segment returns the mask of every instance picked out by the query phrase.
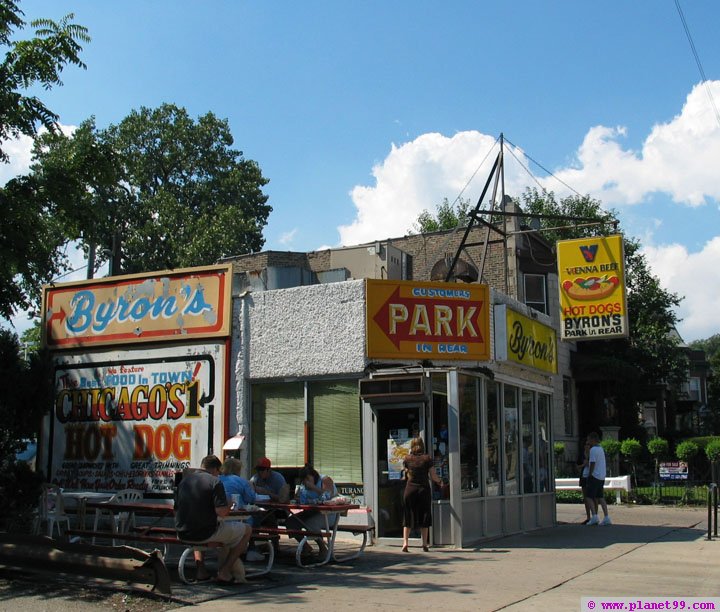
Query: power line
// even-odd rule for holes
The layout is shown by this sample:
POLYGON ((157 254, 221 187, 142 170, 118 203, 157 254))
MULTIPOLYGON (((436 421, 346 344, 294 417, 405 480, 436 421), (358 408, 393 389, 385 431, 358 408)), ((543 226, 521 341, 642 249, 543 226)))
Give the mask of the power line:
POLYGON ((712 106, 719 126, 720 126, 720 114, 714 100, 713 96, 698 53, 696 48, 679 2, 679 0, 675 0, 675 4, 694 57, 704 85, 712 106))
MULTIPOLYGON (((527 152, 523 150, 523 154, 531 161, 549 175, 574 193, 579 197, 584 197, 579 192, 555 175, 541 164, 530 156, 527 152)), ((547 194, 547 191, 534 175, 520 160, 515 154, 512 149, 508 149, 511 154, 519 164, 538 185, 544 194, 547 194)), ((506 138, 505 137, 506 142, 516 149, 520 149, 506 138)))

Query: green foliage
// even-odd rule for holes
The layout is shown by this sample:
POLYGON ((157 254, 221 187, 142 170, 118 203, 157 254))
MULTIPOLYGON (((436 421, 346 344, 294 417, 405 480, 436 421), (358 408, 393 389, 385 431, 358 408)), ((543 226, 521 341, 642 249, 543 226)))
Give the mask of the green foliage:
POLYGON ((0 380, 9 381, 0 395, 0 422, 4 423, 0 431, 0 473, 13 461, 15 454, 24 447, 23 440, 37 437, 41 416, 52 404, 52 365, 47 354, 30 354, 27 363, 23 358, 20 344, 15 334, 5 329, 0 329, 0 380))
MULTIPOLYGON (((27 26, 22 18, 23 14, 15 0, 0 0, 0 47, 4 48, 5 55, 0 67, 0 144, 9 139, 22 135, 35 137, 39 124, 53 132, 56 128, 58 117, 37 96, 25 94, 38 86, 46 90, 63 83, 59 77, 68 63, 85 69, 85 64, 80 60, 81 44, 91 42, 87 29, 71 22, 74 14, 68 14, 58 23, 48 19, 37 19, 30 24, 35 30, 34 37, 24 40, 14 40, 14 32, 27 26)), ((0 148, 0 161, 8 162, 7 152, 0 148)))
POLYGON ((560 458, 564 457, 565 451, 565 443, 560 441, 556 441, 553 445, 553 451, 556 458, 560 458))
POLYGON ((442 203, 436 207, 436 214, 432 215, 429 211, 425 210, 419 215, 410 232, 412 234, 421 234, 453 229, 457 227, 468 225, 469 219, 468 214, 470 206, 470 202, 460 198, 454 208, 447 198, 444 198, 442 203))
POLYGON ((716 439, 709 442, 705 447, 705 453, 708 458, 711 462, 715 462, 720 460, 720 440, 716 439))
POLYGON ((621 444, 620 451, 622 454, 628 461, 633 462, 638 460, 642 452, 642 445, 636 438, 628 438, 623 440, 621 444))
POLYGON ((708 339, 693 341, 690 345, 692 349, 704 350, 709 366, 707 377, 707 404, 710 414, 710 423, 715 433, 720 433, 720 334, 715 334, 708 339))
POLYGON ((694 442, 690 440, 686 440, 678 444, 675 451, 677 458, 681 461, 689 462, 698 454, 700 449, 698 445, 694 442))
POLYGON ((621 444, 618 440, 610 439, 605 439, 600 442, 601 447, 602 447, 607 458, 611 460, 617 456, 620 451, 621 444))
POLYGON ((10 462, 0 473, 0 531, 19 533, 29 533, 32 525, 32 513, 40 496, 43 479, 42 473, 32 471, 25 462, 10 462))
POLYGON ((656 460, 663 460, 669 456, 669 444, 667 440, 659 437, 655 437, 647 441, 646 445, 649 452, 656 460))
MULTIPOLYGON (((26 94, 39 88, 46 90, 61 84, 60 74, 68 64, 85 67, 79 58, 82 43, 90 41, 86 28, 69 22, 74 16, 69 14, 58 23, 45 19, 33 21, 31 25, 36 28, 34 37, 27 40, 14 40, 14 34, 26 26, 16 1, 0 0, 0 45, 5 52, 0 68, 0 146, 7 140, 22 135, 34 137, 40 125, 54 133, 58 117, 36 96, 26 94)), ((54 209, 48 207, 29 179, 23 177, 10 180, 0 191, 0 316, 9 318, 17 311, 39 303, 39 287, 67 269, 67 258, 64 252, 66 239, 54 216, 54 209)), ((0 163, 10 161, 7 152, 0 148, 0 163)))
POLYGON ((43 137, 35 152, 33 179, 48 201, 64 212, 63 223, 68 238, 80 240, 86 250, 97 245, 97 266, 111 257, 114 273, 130 273, 211 264, 224 257, 259 251, 265 243, 261 233, 271 211, 261 187, 268 183, 256 162, 244 158, 242 152, 232 148, 233 140, 228 123, 209 112, 193 121, 185 109, 171 104, 164 104, 155 109, 143 108, 132 112, 117 125, 99 131, 91 119, 82 123, 72 136, 53 134, 43 137))

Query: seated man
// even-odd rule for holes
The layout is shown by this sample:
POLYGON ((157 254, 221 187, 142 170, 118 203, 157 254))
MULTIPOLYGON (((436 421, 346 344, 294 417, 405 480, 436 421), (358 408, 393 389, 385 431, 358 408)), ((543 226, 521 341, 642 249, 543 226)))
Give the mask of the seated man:
POLYGON ((262 457, 257 461, 256 468, 256 474, 251 478, 251 482, 254 486, 256 493, 270 496, 270 501, 285 503, 289 500, 289 486, 282 474, 271 469, 271 461, 266 457, 262 457))
MULTIPOLYGON (((201 461, 201 470, 191 472, 182 479, 178 487, 175 509, 175 526, 180 539, 194 543, 202 543, 210 541, 218 541, 225 544, 218 554, 219 564, 217 579, 221 583, 244 582, 244 568, 238 557, 246 551, 252 532, 252 527, 241 522, 218 520, 228 515, 230 508, 223 486, 218 477, 221 463, 215 455, 209 455, 201 461)), ((202 553, 195 552, 195 558, 197 569, 196 580, 208 580, 209 574, 205 567, 202 553)))

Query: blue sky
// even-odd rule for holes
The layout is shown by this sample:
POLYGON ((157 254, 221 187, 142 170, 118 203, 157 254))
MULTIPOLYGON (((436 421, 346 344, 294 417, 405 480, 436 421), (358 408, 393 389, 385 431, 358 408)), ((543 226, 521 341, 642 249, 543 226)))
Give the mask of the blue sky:
MULTIPOLYGON (((578 192, 591 194, 619 212, 623 231, 642 240, 650 265, 665 287, 684 296, 679 331, 687 342, 720 332, 720 317, 714 307, 720 296, 720 122, 710 98, 720 107, 720 2, 679 0, 708 80, 703 84, 673 0, 470 2, 389 1, 344 2, 133 0, 20 0, 27 19, 75 14, 75 22, 87 26, 93 39, 82 54, 88 70, 67 69, 63 86, 41 95, 68 127, 94 115, 99 128, 121 121, 132 109, 169 102, 185 107, 194 118, 209 111, 229 121, 236 147, 258 162, 269 182, 266 191, 274 208, 265 231, 266 249, 308 250, 404 235, 422 210, 459 195, 476 201, 494 157, 493 144, 502 131, 532 176, 507 154, 507 192, 514 196, 539 183, 563 196, 569 192, 523 155, 536 160, 578 192)), ((0 182, 27 167, 27 142, 17 142, 11 164, 0 169, 0 182)))

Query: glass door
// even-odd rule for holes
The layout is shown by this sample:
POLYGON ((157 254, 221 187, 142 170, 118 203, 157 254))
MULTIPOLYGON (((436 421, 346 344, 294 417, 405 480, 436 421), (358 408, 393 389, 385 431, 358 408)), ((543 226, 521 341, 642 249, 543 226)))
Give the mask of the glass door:
POLYGON ((409 452, 410 440, 417 435, 424 437, 424 415, 421 403, 404 407, 394 406, 381 407, 375 405, 376 425, 376 440, 377 456, 376 461, 377 493, 377 537, 382 538, 402 538, 402 500, 405 484, 401 474, 403 458, 409 452))

